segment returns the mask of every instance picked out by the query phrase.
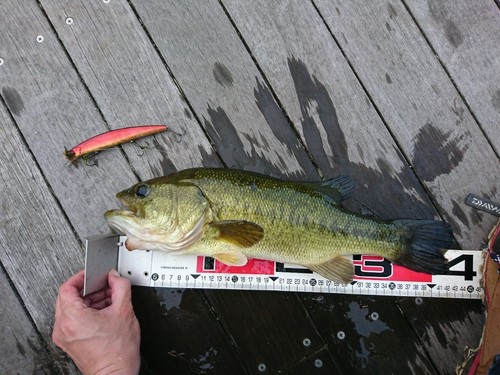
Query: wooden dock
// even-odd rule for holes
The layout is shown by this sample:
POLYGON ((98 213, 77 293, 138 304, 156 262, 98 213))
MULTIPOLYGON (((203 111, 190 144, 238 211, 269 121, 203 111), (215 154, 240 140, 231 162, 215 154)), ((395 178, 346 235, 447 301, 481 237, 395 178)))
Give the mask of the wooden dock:
MULTIPOLYGON (((3 291, 0 306, 0 374, 78 374, 71 361, 51 343, 53 308, 58 286, 84 265, 83 240, 86 236, 111 232, 101 215, 118 204, 115 193, 137 182, 190 167, 219 166, 244 169, 296 180, 317 180, 343 174, 352 175, 357 191, 346 207, 382 218, 443 218, 453 226, 457 248, 478 249, 496 218, 466 206, 463 201, 469 192, 500 202, 500 136, 500 2, 493 0, 425 1, 395 0, 357 1, 128 0, 2 0, 0 16, 0 199, 0 284, 3 291), (155 150, 141 150, 132 144, 99 155, 97 167, 69 165, 63 154, 64 150, 100 132, 127 126, 164 123, 184 134, 179 142, 170 132, 155 137, 155 150)), ((295 293, 156 289, 134 287, 134 307, 142 326, 142 352, 144 361, 154 374, 453 374, 465 347, 478 345, 484 319, 481 301, 428 298, 418 305, 413 298, 371 297, 295 293), (376 322, 367 318, 372 312, 379 313, 376 322)))

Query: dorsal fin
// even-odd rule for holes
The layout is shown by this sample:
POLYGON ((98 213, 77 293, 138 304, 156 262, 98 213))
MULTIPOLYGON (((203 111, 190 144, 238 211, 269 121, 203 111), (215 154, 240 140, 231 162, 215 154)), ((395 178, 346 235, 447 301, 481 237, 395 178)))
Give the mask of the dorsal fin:
POLYGON ((326 196, 338 204, 351 196, 354 190, 354 183, 350 176, 343 175, 325 181, 317 182, 301 182, 301 184, 306 186, 326 196))

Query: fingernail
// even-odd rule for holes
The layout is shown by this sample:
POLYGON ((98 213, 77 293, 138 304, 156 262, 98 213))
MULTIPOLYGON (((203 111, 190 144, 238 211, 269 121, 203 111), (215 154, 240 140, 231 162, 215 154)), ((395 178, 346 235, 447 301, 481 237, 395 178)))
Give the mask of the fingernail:
POLYGON ((118 271, 117 270, 113 268, 110 272, 112 275, 119 277, 120 275, 118 271))

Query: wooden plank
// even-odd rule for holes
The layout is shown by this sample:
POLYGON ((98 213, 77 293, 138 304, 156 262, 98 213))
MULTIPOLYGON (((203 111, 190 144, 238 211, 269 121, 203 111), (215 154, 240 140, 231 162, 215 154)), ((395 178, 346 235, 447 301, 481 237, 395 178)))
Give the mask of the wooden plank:
MULTIPOLYGON (((497 194, 493 177, 498 168, 493 151, 486 141, 472 117, 467 111, 447 76, 433 56, 414 23, 402 5, 394 2, 358 2, 337 4, 336 8, 325 2, 317 2, 320 11, 369 94, 403 149, 436 201, 438 209, 453 225, 457 237, 462 247, 477 248, 493 222, 492 218, 469 209, 463 205, 463 199, 469 191, 481 191, 486 197, 497 194), (477 170, 478 165, 485 169, 477 170)), ((452 329, 456 347, 461 348, 478 341, 481 333, 473 320, 481 306, 479 302, 454 300, 450 301, 434 301, 426 315, 433 318, 421 321, 427 331, 433 331, 437 337, 447 337, 452 329), (467 322, 469 329, 463 330, 448 326, 445 317, 456 311, 461 311, 461 321, 467 322)), ((407 306, 403 310, 410 320, 434 364, 446 373, 451 373, 461 358, 461 351, 435 350, 422 335, 422 330, 413 317, 412 309, 407 306)))
MULTIPOLYGON (((43 4, 54 23, 59 22, 60 26, 55 25, 62 39, 79 70, 86 81, 88 86, 92 93, 98 90, 97 84, 92 82, 92 77, 88 80, 88 67, 84 65, 81 67, 79 61, 83 61, 91 66, 91 70, 93 74, 99 75, 100 79, 104 81, 110 73, 99 59, 99 52, 95 59, 93 55, 85 56, 81 55, 76 45, 81 46, 85 50, 91 50, 98 49, 94 40, 98 38, 99 44, 110 43, 116 44, 115 48, 106 50, 116 55, 115 60, 119 60, 124 52, 130 50, 132 56, 143 48, 144 41, 139 42, 135 42, 134 38, 128 39, 121 44, 119 38, 115 35, 121 35, 129 32, 132 15, 130 11, 126 11, 126 4, 124 1, 119 9, 113 9, 108 16, 111 21, 107 21, 107 25, 112 25, 112 30, 99 30, 90 36, 85 33, 86 27, 73 31, 77 37, 78 43, 75 43, 67 34, 64 30, 67 26, 61 24, 62 11, 59 9, 59 5, 51 2, 44 2, 43 4), (113 40, 118 39, 118 43, 113 40)), ((79 22, 90 24, 94 22, 101 24, 98 20, 102 17, 99 6, 82 9, 68 7, 72 4, 67 4, 64 8, 65 14, 71 14, 74 21, 72 27, 79 22)), ((96 94, 96 100, 105 116, 110 112, 114 113, 115 109, 109 103, 103 102, 103 99, 96 94)), ((156 363, 154 356, 156 352, 148 352, 144 354, 151 365, 156 363)), ((300 154, 307 165, 313 170, 312 165, 307 158, 307 156, 299 147, 297 153, 300 154)), ((120 79, 121 83, 129 81, 133 81, 131 86, 140 84, 139 80, 135 81, 125 74, 125 78, 120 79)), ((194 331, 195 327, 201 325, 197 322, 189 321, 187 323, 193 329, 185 329, 182 331, 189 332, 194 331)), ((145 92, 139 95, 142 102, 141 107, 152 100, 148 97, 146 101, 145 92)), ((106 89, 120 95, 120 87, 118 84, 118 91, 114 92, 116 85, 111 85, 106 89)), ((151 95, 149 86, 142 86, 147 93, 151 95)), ((240 153, 234 160, 240 160, 244 154, 240 153)), ((143 340, 150 341, 150 336, 145 336, 143 340)), ((189 153, 190 149, 184 149, 183 153, 189 153)), ((229 166, 232 159, 225 160, 229 166)), ((293 163, 287 161, 287 165, 293 166, 293 163)), ((192 348, 191 353, 197 352, 195 348, 192 348)), ((158 327, 162 326, 162 322, 158 322, 158 327)), ((144 317, 140 323, 145 324, 144 317)), ((155 71, 155 65, 150 69, 155 71)), ((196 341, 201 345, 203 341, 196 341)), ((179 338, 179 334, 173 337, 179 338)), ((194 358, 190 358, 191 364, 194 358)), ((259 163, 263 166, 263 161, 259 163)), ((179 343, 183 340, 178 339, 179 343)), ((237 145, 231 145, 232 148, 237 145)), ((131 75, 134 73, 126 73, 131 75)), ((296 310, 300 310, 299 306, 296 310)))
POLYGON ((411 323, 424 346, 429 351, 438 374, 455 374, 455 367, 462 362, 465 347, 475 348, 479 345, 485 319, 484 312, 484 307, 480 301, 470 301, 464 300, 456 303, 442 299, 436 301, 428 299, 402 298, 397 302, 411 323), (449 308, 451 302, 453 308, 449 308))
POLYGON ((356 186, 355 199, 362 203, 362 208, 351 202, 351 206, 384 218, 407 217, 432 217, 435 213, 422 188, 400 153, 396 144, 363 91, 361 86, 311 4, 304 2, 281 2, 279 6, 265 1, 251 4, 241 1, 224 1, 225 6, 271 85, 308 149, 325 176, 329 177, 340 174, 348 174, 354 179, 356 186))
POLYGON ((164 1, 132 2, 148 30, 154 42, 182 88, 226 165, 232 167, 262 172, 278 176, 287 175, 301 177, 317 175, 313 166, 297 139, 293 131, 242 43, 217 1, 201 1, 164 1))
MULTIPOLYGON (((304 127, 308 106, 318 106, 317 113, 336 114, 336 121, 319 116, 313 117, 306 133, 313 127, 329 129, 334 151, 333 166, 342 168, 342 173, 352 174, 363 190, 362 200, 364 204, 384 217, 399 216, 421 217, 432 213, 431 203, 424 193, 413 193, 422 191, 418 183, 410 177, 404 179, 399 176, 412 176, 404 161, 400 161, 399 152, 390 153, 396 146, 367 99, 341 54, 313 8, 305 2, 283 2, 277 8, 265 2, 248 4, 244 2, 224 1, 226 8, 272 86, 285 110, 299 129, 304 127), (362 169, 365 164, 373 166, 362 169), (366 164, 356 160, 367 160, 366 164), (363 187, 365 178, 369 182, 363 187)), ((426 351, 431 350, 415 333, 415 327, 409 327, 405 324, 408 307, 400 314, 399 309, 384 299, 384 305, 376 305, 379 312, 384 315, 389 325, 397 327, 393 333, 385 332, 386 338, 374 352, 363 349, 360 335, 355 332, 350 335, 341 350, 335 343, 330 346, 333 355, 347 370, 353 366, 366 366, 390 369, 398 368, 400 364, 393 361, 392 353, 409 357, 401 361, 410 370, 421 372, 434 372, 432 363, 426 355, 426 351), (355 354, 364 352, 367 363, 360 364, 355 354), (407 337, 405 350, 400 350, 400 336, 407 337), (382 355, 376 355, 379 349, 382 355)), ((467 322, 469 308, 473 310, 481 304, 475 300, 473 307, 468 307, 469 301, 432 301, 445 317, 448 311, 462 311, 467 322)), ((305 134, 305 142, 321 167, 327 170, 332 167, 320 161, 328 161, 327 152, 322 145, 314 147, 305 134)), ((465 335, 456 330, 457 346, 469 344, 470 337, 479 338, 480 330, 473 324, 469 323, 470 330, 465 335)), ((305 303, 320 332, 332 316, 323 318, 315 312, 315 308, 305 303)), ((324 296, 331 306, 358 299, 342 296, 324 296)), ((361 301, 370 309, 373 304, 368 298, 362 297, 361 301)), ((435 328, 438 336, 444 331, 436 324, 435 328)), ((331 338, 332 331, 323 332, 323 337, 331 338)), ((455 363, 447 363, 450 369, 454 367, 455 363)))
POLYGON ((2 302, 0 305, 0 313, 4 323, 0 327, 0 351, 4 360, 0 361, 0 372, 3 374, 25 374, 29 373, 46 374, 51 374, 55 372, 53 365, 43 342, 39 337, 37 331, 17 296, 4 271, 3 267, 0 267, 0 288, 2 291, 2 302))
POLYGON ((230 334, 236 343, 238 352, 250 373, 258 373, 259 366, 264 365, 267 373, 276 373, 298 362, 316 352, 326 345, 323 339, 318 335, 317 330, 312 324, 295 293, 242 291, 223 290, 225 291, 209 290, 207 294, 221 323, 230 334), (309 340, 310 344, 304 345, 304 340, 309 340))
POLYGON ((179 133, 184 133, 180 142, 176 142, 176 137, 167 132, 155 137, 155 151, 138 152, 137 148, 130 147, 125 150, 132 167, 143 180, 193 166, 215 166, 219 163, 207 139, 150 41, 126 0, 99 2, 43 0, 41 3, 57 33, 110 128, 144 124, 166 124, 179 133), (67 23, 68 18, 73 21, 67 23))
MULTIPOLYGON (((171 79, 126 1, 121 2, 85 4, 70 2, 62 3, 45 1, 43 5, 71 58, 84 80, 92 98, 98 106, 106 121, 112 128, 141 123, 166 122, 178 131, 187 131, 180 143, 173 142, 171 136, 159 137, 155 145, 165 153, 145 152, 144 156, 138 157, 134 148, 126 149, 128 158, 133 168, 142 179, 169 173, 176 169, 202 165, 209 166, 220 165, 201 129, 171 79), (73 21, 71 25, 66 24, 65 20, 70 14, 73 21)), ((202 325, 215 337, 219 353, 232 353, 231 344, 221 331, 218 322, 203 305, 202 292, 196 291, 191 298, 200 308, 197 317, 172 321, 156 320, 153 330, 149 328, 149 314, 140 312, 157 311, 159 301, 140 297, 149 291, 139 289, 134 291, 134 299, 139 301, 138 317, 143 328, 142 339, 145 359, 154 371, 163 372, 166 363, 185 370, 187 360, 189 367, 196 367, 198 358, 206 351, 206 340, 192 338, 202 325), (173 348, 180 348, 191 357, 185 357, 175 365, 165 359, 174 359, 167 354, 173 348), (159 330, 175 324, 175 329, 170 341, 155 339, 159 330), (153 350, 146 343, 162 343, 153 350)), ((84 219, 85 213, 75 213, 78 235, 92 234, 108 229, 102 222, 101 216, 104 209, 117 206, 117 202, 110 203, 115 193, 135 182, 129 170, 123 171, 111 169, 111 165, 121 161, 118 156, 100 158, 99 170, 91 169, 87 172, 95 179, 101 179, 109 183, 101 184, 101 192, 107 201, 100 204, 90 203, 92 212, 88 217, 96 217, 98 225, 84 219), (97 174, 101 169, 104 174, 97 174)), ((230 368, 236 373, 241 372, 241 365, 238 359, 219 355, 223 359, 223 368, 230 368)), ((72 70, 70 62, 63 56, 56 56, 61 71, 72 70)), ((88 121, 82 123, 72 131, 88 133, 88 121)), ((95 107, 89 110, 100 125, 104 125, 95 107)), ((65 209, 72 210, 71 202, 65 200, 61 202, 65 209)), ((84 97, 82 107, 90 99, 84 97)), ((75 200, 75 194, 68 197, 75 200)))
MULTIPOLYGON (((371 211, 385 217, 393 217, 411 215, 415 217, 432 215, 432 207, 411 171, 398 154, 396 146, 374 109, 367 100, 360 86, 321 21, 311 4, 305 3, 282 3, 278 8, 267 2, 252 3, 229 1, 224 2, 239 31, 249 46, 259 65, 268 78, 286 111, 299 129, 310 151, 327 176, 337 172, 353 176, 357 183, 357 197, 371 211), (369 123, 372 127, 365 127, 363 132, 355 131, 363 123, 369 123), (315 132, 321 135, 319 143, 311 135, 315 132), (396 204, 387 205, 388 194, 396 204), (273 60, 268 58, 272 51, 273 60)), ((331 310, 317 312, 317 307, 301 295, 303 301, 322 337, 328 344, 335 361, 345 372, 354 367, 359 372, 367 367, 384 369, 390 372, 401 366, 419 373, 432 366, 406 319, 396 307, 394 299, 376 303, 367 298, 338 295, 320 296, 330 306, 345 305, 347 301, 362 301, 365 306, 374 306, 394 328, 384 333, 384 346, 373 351, 363 347, 365 338, 354 331, 347 336, 342 347, 333 339, 338 331, 332 331, 333 327, 338 330, 352 326, 351 322, 333 318, 331 310), (400 349, 399 336, 408 337, 407 346, 400 356, 400 362, 394 363, 392 354, 400 349), (358 359, 362 352, 364 361, 358 359)), ((336 312, 335 317, 345 316, 336 312)))
POLYGON ((421 2, 405 1, 406 5, 436 52, 447 71, 450 75, 496 151, 497 156, 500 152, 500 138, 497 133, 500 121, 500 89, 498 85, 500 78, 500 10, 497 4, 489 0, 482 0, 473 2, 462 0, 451 3, 447 2, 421 2))
MULTIPOLYGON (((389 373, 442 374, 437 372, 428 357, 424 346, 415 336, 405 317, 392 298, 385 297, 345 296, 341 299, 336 296, 305 294, 301 296, 310 313, 314 318, 322 336, 326 339, 331 352, 335 353, 334 359, 338 366, 342 369, 342 373, 389 373)), ((435 302, 431 299, 430 304, 435 302)))
POLYGON ((133 298, 134 310, 141 323, 141 350, 154 374, 185 374, 189 373, 202 374, 244 374, 245 370, 235 350, 227 344, 226 334, 220 325, 212 323, 214 316, 200 297, 200 293, 194 290, 156 288, 158 289, 133 287, 133 298))
POLYGON ((108 227, 102 216, 104 209, 116 206, 115 193, 138 181, 120 151, 110 151, 107 157, 99 158, 99 167, 88 167, 84 165, 78 169, 71 166, 63 155, 64 149, 77 144, 90 136, 103 132, 108 129, 93 101, 71 63, 43 13, 36 2, 24 2, 10 1, 5 4, 10 10, 1 20, 2 30, 0 34, 4 63, 0 68, 1 95, 13 116, 28 146, 39 164, 43 174, 80 237, 109 232, 108 227), (43 37, 43 42, 37 42, 37 36, 43 37))
MULTIPOLYGON (((281 176, 291 176, 295 178, 319 179, 316 172, 285 118, 222 9, 217 2, 161 2, 133 2, 146 28, 186 95, 215 145, 225 165, 281 176)), ((235 343, 236 350, 250 373, 254 373, 260 363, 265 363, 270 372, 278 371, 298 361, 301 357, 319 349, 320 339, 314 335, 315 329, 300 303, 281 293, 232 293, 211 291, 206 293, 214 311, 228 335, 235 343), (304 348, 302 342, 306 334, 314 339, 311 348, 304 348), (278 311, 295 319, 284 321, 278 311), (300 328, 293 324, 297 320, 301 321, 300 328)))
POLYGON ((493 224, 494 218, 490 215, 484 215, 466 207, 463 202, 469 192, 475 192, 481 195, 498 200, 498 183, 494 177, 500 173, 500 166, 496 155, 458 93, 402 3, 390 1, 364 2, 358 1, 335 4, 320 0, 315 3, 343 51, 407 157, 426 186, 442 215, 452 224, 456 239, 463 248, 477 248, 493 224))
POLYGON ((346 370, 341 370, 336 362, 331 358, 330 354, 327 349, 323 349, 319 351, 314 353, 308 357, 304 358, 298 363, 293 365, 288 368, 283 370, 280 374, 289 375, 298 374, 296 375, 309 374, 337 374, 348 373, 352 369, 346 370))
MULTIPOLYGON (((82 267, 83 260, 79 244, 74 235, 71 228, 44 180, 33 158, 27 149, 15 125, 3 105, 0 105, 0 137, 3 141, 0 151, 0 193, 1 199, 0 234, 0 259, 42 337, 46 342, 51 343, 51 337, 54 312, 53 307, 59 285, 76 270, 82 267)), ((54 356, 54 362, 61 373, 78 373, 73 364, 53 344, 49 344, 49 348, 54 356)), ((10 319, 3 314, 6 330, 9 325, 16 337, 23 332, 28 332, 31 322, 26 323, 27 318, 23 319, 24 312, 17 311, 18 319, 10 319)), ((41 345, 31 336, 23 335, 24 339, 18 343, 19 352, 27 354, 26 365, 29 365, 29 353, 41 345)), ((2 299, 2 306, 8 306, 5 301, 13 300, 8 295, 10 287, 5 287, 2 299)), ((32 363, 35 367, 50 363, 43 362, 43 355, 32 359, 42 363, 32 363)))

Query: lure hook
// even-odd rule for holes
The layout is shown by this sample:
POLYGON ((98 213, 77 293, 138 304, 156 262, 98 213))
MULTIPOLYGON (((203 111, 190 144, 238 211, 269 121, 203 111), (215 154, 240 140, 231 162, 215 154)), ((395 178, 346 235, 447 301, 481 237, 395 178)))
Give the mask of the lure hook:
POLYGON ((182 128, 182 132, 177 132, 170 129, 170 131, 175 135, 174 140, 176 143, 180 143, 182 139, 182 138, 186 133, 187 132, 183 129, 182 128))

